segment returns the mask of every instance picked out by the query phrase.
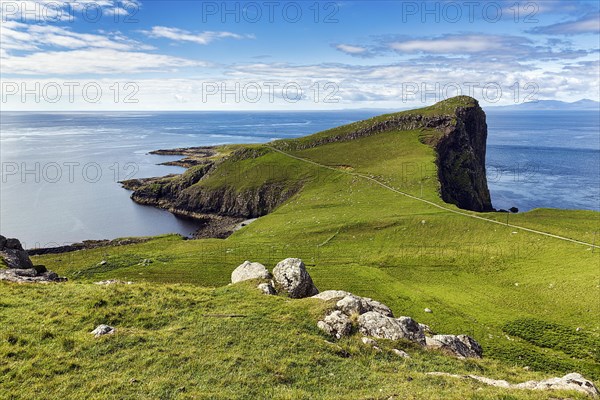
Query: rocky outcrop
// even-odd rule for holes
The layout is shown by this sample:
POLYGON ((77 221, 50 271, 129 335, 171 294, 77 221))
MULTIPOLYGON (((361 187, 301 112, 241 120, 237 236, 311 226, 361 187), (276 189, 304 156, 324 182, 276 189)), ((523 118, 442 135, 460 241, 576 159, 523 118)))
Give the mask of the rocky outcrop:
POLYGON ((481 358, 483 353, 481 346, 476 341, 470 337, 465 335, 436 335, 426 338, 426 346, 433 349, 441 349, 449 352, 459 358, 481 358))
POLYGON ((0 235, 0 258, 8 268, 6 269, 0 269, 0 280, 18 283, 32 283, 57 282, 66 281, 66 278, 59 277, 56 273, 47 270, 45 266, 41 265, 34 265, 30 259, 28 253, 23 248, 19 240, 12 238, 7 238, 0 235))
POLYGON ((339 339, 350 334, 352 329, 352 323, 347 315, 340 311, 336 310, 329 314, 322 320, 317 322, 317 326, 322 330, 331 335, 339 339))
POLYGON ((141 243, 148 241, 151 238, 122 238, 124 239, 104 240, 87 240, 77 243, 55 247, 41 248, 35 248, 26 250, 29 256, 49 254, 56 254, 104 247, 113 247, 141 243))
POLYGON ((319 293, 305 267, 304 263, 299 258, 287 258, 277 264, 273 271, 275 287, 278 291, 286 292, 291 298, 300 298, 313 296, 319 293))
POLYGON ((442 372, 429 372, 428 375, 437 376, 444 376, 461 379, 471 379, 491 386, 509 389, 534 390, 569 390, 579 392, 594 398, 600 397, 600 392, 593 383, 577 373, 571 373, 561 377, 550 378, 542 381, 529 381, 517 384, 512 384, 504 380, 498 380, 476 375, 459 375, 442 372))
POLYGON ((425 335, 419 324, 409 317, 404 317, 396 318, 388 317, 377 312, 370 311, 359 316, 358 320, 359 330, 361 334, 377 338, 393 340, 406 339, 425 346, 425 335))
POLYGON ((441 196, 445 202, 454 204, 461 208, 480 212, 493 210, 487 183, 485 164, 487 133, 486 115, 477 102, 473 99, 474 103, 471 107, 460 107, 456 109, 456 124, 445 129, 444 135, 434 144, 437 154, 438 178, 440 182, 441 196))
POLYGON ((9 269, 33 269, 34 267, 27 252, 23 248, 19 240, 12 238, 7 238, 0 235, 0 256, 9 269))
POLYGON ((232 272, 231 277, 231 282, 234 283, 242 282, 242 281, 254 279, 270 279, 271 275, 264 265, 256 262, 245 261, 232 272))

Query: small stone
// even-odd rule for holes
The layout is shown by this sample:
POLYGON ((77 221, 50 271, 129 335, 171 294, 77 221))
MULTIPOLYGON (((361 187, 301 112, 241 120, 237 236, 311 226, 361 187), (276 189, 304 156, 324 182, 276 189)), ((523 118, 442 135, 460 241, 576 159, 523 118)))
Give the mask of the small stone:
POLYGON ((425 308, 424 311, 426 313, 432 313, 432 310, 428 308, 425 308))
POLYGON ((102 260, 98 265, 102 266, 107 264, 107 261, 106 260, 102 260))
POLYGON ((93 334, 97 338, 104 335, 110 335, 115 333, 115 328, 112 327, 107 325, 102 324, 98 326, 90 333, 93 334))
POLYGON ((411 358, 410 355, 402 350, 397 349, 393 348, 395 349, 392 349, 392 352, 397 355, 403 358, 411 358))
POLYGON ((362 337, 361 341, 362 339, 363 344, 374 347, 378 345, 378 343, 374 340, 370 338, 366 337, 362 337))

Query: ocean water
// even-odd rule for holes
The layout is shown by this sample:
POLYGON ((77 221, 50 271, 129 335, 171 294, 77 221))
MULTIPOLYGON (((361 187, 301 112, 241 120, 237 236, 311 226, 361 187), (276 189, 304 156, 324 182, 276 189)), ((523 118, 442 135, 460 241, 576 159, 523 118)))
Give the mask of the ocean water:
MULTIPOLYGON (((88 239, 111 239, 117 237, 151 235, 174 232, 188 235, 198 227, 194 222, 151 207, 137 205, 129 199, 129 192, 121 188, 118 181, 131 178, 149 177, 182 172, 181 168, 156 164, 181 158, 146 154, 155 149, 236 143, 266 142, 278 138, 297 137, 382 113, 372 110, 335 112, 221 112, 25 113, 0 113, 0 158, 2 171, 0 185, 0 231, 3 235, 20 238, 26 247, 50 247, 88 239)), ((488 112, 489 131, 487 161, 489 185, 494 206, 500 208, 517 207, 523 211, 538 207, 570 208, 600 210, 600 122, 596 112, 488 112)))

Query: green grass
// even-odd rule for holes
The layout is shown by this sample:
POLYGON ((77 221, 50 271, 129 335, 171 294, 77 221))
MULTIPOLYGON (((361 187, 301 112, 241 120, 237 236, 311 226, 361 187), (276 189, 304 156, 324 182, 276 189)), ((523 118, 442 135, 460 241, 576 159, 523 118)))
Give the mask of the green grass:
MULTIPOLYGON (((250 283, 213 289, 188 285, 144 284, 105 287, 70 282, 62 285, 4 285, 0 305, 0 318, 3 328, 0 334, 0 399, 60 398, 70 399, 139 398, 166 399, 243 399, 259 398, 290 399, 386 399, 392 396, 405 399, 442 398, 471 399, 549 399, 550 394, 490 388, 478 383, 425 375, 430 371, 485 375, 517 382, 542 378, 542 374, 504 365, 493 360, 461 361, 437 352, 423 350, 408 342, 381 341, 382 354, 361 344, 358 337, 354 336, 334 344, 316 328, 315 321, 326 311, 327 303, 311 299, 297 300, 261 295, 250 283), (99 323, 108 323, 117 328, 116 334, 95 339, 89 332, 99 323), (394 347, 404 349, 413 357, 405 361, 389 351, 394 347), (234 318, 222 317, 231 314, 242 316, 234 318)), ((562 394, 575 399, 583 396, 567 392, 562 394)))
MULTIPOLYGON (((249 397, 294 398, 387 398, 395 393, 401 398, 545 398, 549 394, 476 390, 480 385, 418 375, 431 369, 458 373, 473 364, 478 374, 520 382, 532 375, 544 377, 577 371, 599 382, 600 366, 597 356, 600 327, 599 279, 600 253, 584 246, 449 212, 388 190, 354 173, 370 176, 394 188, 457 211, 439 198, 434 151, 421 141, 428 131, 391 131, 355 140, 293 150, 290 154, 333 168, 327 169, 286 156, 263 145, 228 147, 224 150, 238 156, 222 163, 213 175, 197 184, 215 188, 230 185, 240 190, 259 187, 263 182, 277 182, 283 189, 301 185, 302 190, 274 212, 255 221, 227 239, 185 240, 170 234, 139 244, 36 257, 34 261, 71 278, 72 284, 43 287, 2 286, 2 301, 13 306, 0 308, 3 325, 35 332, 39 324, 22 313, 42 312, 33 299, 49 299, 42 305, 60 314, 66 325, 51 339, 59 341, 77 334, 80 363, 97 371, 81 379, 81 371, 64 371, 60 376, 65 387, 105 384, 107 392, 121 390, 125 397, 141 393, 157 398, 173 396, 230 397, 239 392, 249 397), (289 302, 279 298, 270 299, 229 288, 212 289, 228 284, 231 271, 245 260, 259 261, 270 268, 286 257, 302 257, 319 289, 343 289, 387 303, 397 315, 408 315, 442 333, 471 335, 483 345, 485 360, 469 364, 420 351, 408 365, 383 355, 361 354, 344 360, 321 346, 314 322, 320 310, 304 300, 289 302), (196 307, 164 307, 158 299, 178 304, 203 298, 217 310, 245 307, 264 317, 239 321, 207 321, 211 324, 232 323, 234 332, 199 334, 196 307), (99 371, 110 365, 110 358, 95 357, 96 346, 116 347, 130 370, 157 375, 151 386, 128 386, 129 375, 113 365, 104 380, 99 371), (124 327, 131 327, 133 334, 94 341, 85 333, 104 318, 103 312, 124 327), (88 282, 113 278, 145 283, 138 286, 98 288, 88 282), (106 300, 125 298, 123 306, 86 308, 85 296, 106 300), (146 321, 156 315, 158 329, 145 328, 138 319, 146 321), (222 335, 242 344, 232 350, 220 339, 222 335), (147 329, 152 333, 143 337, 152 344, 134 342, 142 336, 136 329, 147 329), (258 341, 261 352, 253 352, 245 337, 258 341), (65 319, 62 310, 75 307, 74 316, 65 319), (275 327, 283 320, 290 325, 280 331, 275 327), (186 392, 174 394, 178 386, 186 386, 186 392), (182 361, 178 354, 193 354, 182 361)), ((545 210, 509 215, 510 223, 592 243, 600 225, 599 213, 589 211, 545 210)), ((45 341, 34 344, 33 333, 23 334, 32 348, 22 350, 37 362, 9 359, 2 367, 30 372, 45 366, 67 368, 52 355, 33 357, 45 341)), ((44 376, 26 377, 25 372, 10 379, 34 387, 44 382, 44 376)), ((449 112, 457 104, 450 102, 421 112, 449 112)), ((493 220, 504 221, 506 214, 477 214, 493 220)), ((356 345, 354 338, 340 344, 352 350, 356 345)))

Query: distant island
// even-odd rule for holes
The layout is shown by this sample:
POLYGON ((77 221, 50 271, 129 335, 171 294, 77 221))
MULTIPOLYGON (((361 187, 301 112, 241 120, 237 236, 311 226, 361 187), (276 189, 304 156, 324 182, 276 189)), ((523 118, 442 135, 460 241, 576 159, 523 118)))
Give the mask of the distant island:
POLYGON ((588 99, 583 99, 572 103, 554 100, 542 100, 506 106, 495 106, 485 108, 487 109, 492 109, 496 111, 500 110, 505 111, 531 111, 538 110, 577 111, 600 111, 600 102, 588 99))

